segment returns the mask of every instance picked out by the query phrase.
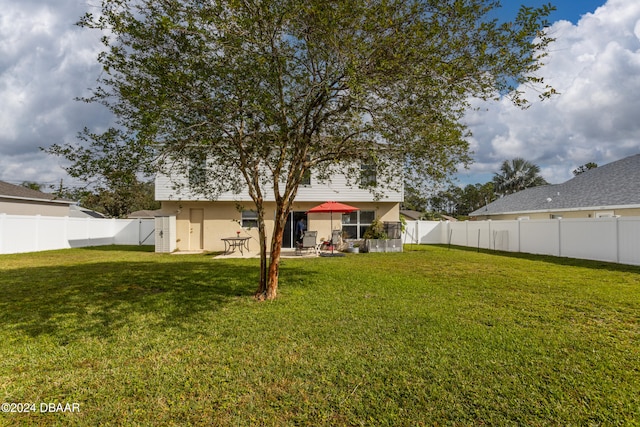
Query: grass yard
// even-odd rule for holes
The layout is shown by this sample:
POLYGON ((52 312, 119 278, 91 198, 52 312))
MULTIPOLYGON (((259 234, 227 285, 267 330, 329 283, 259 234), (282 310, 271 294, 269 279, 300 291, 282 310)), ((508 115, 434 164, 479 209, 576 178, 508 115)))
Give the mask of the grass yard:
POLYGON ((640 268, 601 263, 543 257, 486 253, 456 248, 415 246, 400 254, 361 254, 339 258, 287 259, 282 262, 279 299, 259 304, 250 298, 256 287, 258 260, 215 260, 206 255, 172 256, 134 247, 105 247, 0 256, 0 402, 14 403, 12 409, 36 408, 34 413, 0 413, 0 425, 215 425, 226 426, 340 425, 394 426, 447 425, 640 425, 640 268), (49 412, 47 403, 68 404, 79 404, 80 412, 49 412))

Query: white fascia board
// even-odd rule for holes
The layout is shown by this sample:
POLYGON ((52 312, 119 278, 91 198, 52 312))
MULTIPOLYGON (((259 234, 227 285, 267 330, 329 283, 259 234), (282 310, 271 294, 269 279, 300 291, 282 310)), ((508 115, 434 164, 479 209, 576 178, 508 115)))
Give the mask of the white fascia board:
POLYGON ((0 199, 7 199, 24 201, 39 202, 62 204, 72 205, 77 203, 74 201, 68 201, 53 199, 44 199, 36 198, 22 197, 14 196, 0 195, 0 199))
POLYGON ((506 211, 490 213, 479 213, 475 216, 486 215, 484 216, 515 214, 519 215, 524 214, 544 213, 559 212, 566 212, 589 211, 619 209, 640 209, 640 204, 634 204, 630 205, 611 205, 591 206, 583 207, 567 208, 547 209, 533 210, 511 211, 506 211))

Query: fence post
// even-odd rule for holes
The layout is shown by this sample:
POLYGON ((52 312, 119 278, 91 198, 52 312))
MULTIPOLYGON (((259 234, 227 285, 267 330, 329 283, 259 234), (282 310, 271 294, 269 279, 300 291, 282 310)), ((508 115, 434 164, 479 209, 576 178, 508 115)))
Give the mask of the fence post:
POLYGON ((468 247, 470 246, 469 237, 469 226, 468 221, 465 221, 465 246, 468 247))
POLYGON ((4 254, 4 235, 5 225, 6 213, 0 213, 0 254, 4 254))
POLYGON ((497 231, 492 231, 494 232, 489 235, 489 249, 493 249, 494 252, 496 249, 497 231))
POLYGON ((34 226, 35 232, 33 246, 33 251, 35 252, 39 251, 40 243, 39 245, 40 233, 40 226, 41 214, 40 216, 39 214, 35 216, 35 228, 34 226))
POLYGON ((69 232, 70 222, 70 218, 67 214, 67 216, 65 216, 64 226, 64 230, 63 241, 66 242, 66 247, 70 247, 69 240, 69 232))
POLYGON ((561 227, 562 219, 560 218, 557 219, 558 223, 557 229, 558 231, 558 257, 562 257, 562 225, 561 227))
POLYGON ((619 226, 620 217, 616 217, 615 219, 616 223, 615 231, 616 247, 616 263, 620 263, 620 224, 619 226))

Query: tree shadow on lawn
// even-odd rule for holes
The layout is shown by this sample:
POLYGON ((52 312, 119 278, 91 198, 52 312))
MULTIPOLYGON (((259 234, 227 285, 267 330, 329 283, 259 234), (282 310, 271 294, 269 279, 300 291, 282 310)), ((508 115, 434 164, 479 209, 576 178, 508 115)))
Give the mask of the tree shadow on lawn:
MULTIPOLYGON (((253 263, 212 262, 210 258, 186 262, 157 263, 153 262, 108 262, 92 263, 69 266, 53 266, 15 269, 4 271, 5 277, 0 278, 0 326, 4 330, 17 329, 30 336, 50 335, 66 342, 82 337, 107 337, 124 328, 147 327, 163 330, 167 328, 190 328, 189 322, 195 322, 200 315, 218 311, 239 297, 250 298, 257 287, 259 266, 253 263)), ((288 271, 287 275, 296 276, 296 271, 288 271)))
POLYGON ((119 245, 113 244, 111 245, 85 246, 80 249, 87 251, 117 252, 142 252, 155 253, 155 246, 151 245, 119 245))
MULTIPOLYGON (((536 261, 540 261, 565 266, 588 268, 616 272, 640 273, 640 266, 629 265, 603 261, 563 257, 515 252, 510 252, 480 248, 480 249, 462 246, 453 246, 452 244, 451 249, 467 252, 473 252, 497 256, 506 257, 536 261)), ((433 245, 443 248, 448 248, 448 245, 433 245)))

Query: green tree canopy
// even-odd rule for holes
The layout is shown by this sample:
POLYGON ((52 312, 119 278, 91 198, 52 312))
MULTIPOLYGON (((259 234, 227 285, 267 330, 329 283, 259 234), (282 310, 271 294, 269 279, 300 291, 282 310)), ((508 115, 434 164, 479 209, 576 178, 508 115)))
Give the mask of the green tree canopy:
POLYGON ((469 215, 470 213, 495 200, 494 186, 493 182, 488 182, 483 184, 478 183, 474 184, 469 184, 463 187, 451 185, 447 188, 436 193, 429 198, 429 204, 434 213, 450 215, 456 217, 464 217, 469 215))
POLYGON ((59 196, 70 197, 79 200, 84 207, 98 211, 110 217, 121 218, 136 210, 145 209, 152 209, 157 205, 153 200, 153 185, 147 181, 151 172, 153 148, 134 140, 122 139, 122 132, 114 128, 100 134, 95 134, 86 129, 81 135, 82 145, 61 145, 55 144, 43 150, 51 154, 66 158, 71 164, 65 168, 71 177, 82 179, 87 185, 82 189, 60 188, 57 192, 59 196))
POLYGON ((545 185, 549 184, 540 174, 540 167, 522 158, 515 158, 511 160, 505 160, 502 164, 499 172, 495 173, 493 180, 495 193, 501 196, 514 193, 530 187, 545 185))
MULTIPOLYGON (((489 17, 500 1, 486 0, 279 0, 102 0, 100 13, 85 15, 79 24, 104 31, 105 52, 98 57, 105 69, 90 101, 103 103, 119 118, 118 127, 102 135, 84 134, 98 144, 117 138, 123 151, 136 154, 154 152, 155 162, 145 162, 157 170, 185 172, 190 159, 198 155, 210 164, 200 190, 214 197, 222 191, 248 188, 257 210, 260 235, 261 271, 257 297, 270 299, 276 296, 283 228, 300 183, 310 169, 328 179, 337 168, 357 174, 360 160, 375 164, 380 177, 398 175, 397 164, 423 180, 442 180, 470 159, 461 118, 472 96, 487 99, 509 93, 515 103, 523 106, 527 102, 514 88, 521 84, 537 85, 543 98, 554 92, 536 75, 549 42, 544 20, 553 7, 522 8, 513 22, 501 23, 489 17), (277 204, 269 264, 267 258, 264 203, 270 196, 277 204)), ((381 196, 384 190, 371 189, 381 196)))
POLYGON ((20 185, 23 187, 38 191, 41 191, 43 185, 33 181, 23 181, 20 185))
POLYGON ((477 183, 476 185, 469 184, 464 187, 462 192, 461 199, 458 205, 458 210, 457 214, 467 216, 472 212, 488 204, 496 199, 493 182, 489 182, 484 184, 477 183))
POLYGON ((91 188, 83 187, 70 187, 61 185, 54 188, 54 194, 58 197, 66 199, 78 201, 81 206, 103 214, 108 217, 117 218, 123 218, 135 211, 142 210, 154 210, 160 208, 160 203, 154 200, 154 183, 151 181, 142 182, 137 180, 129 183, 121 189, 117 187, 112 188, 102 187, 95 187, 91 188))

